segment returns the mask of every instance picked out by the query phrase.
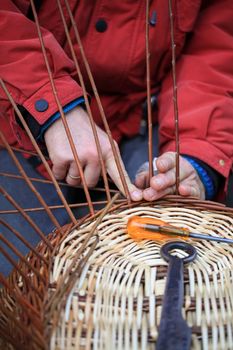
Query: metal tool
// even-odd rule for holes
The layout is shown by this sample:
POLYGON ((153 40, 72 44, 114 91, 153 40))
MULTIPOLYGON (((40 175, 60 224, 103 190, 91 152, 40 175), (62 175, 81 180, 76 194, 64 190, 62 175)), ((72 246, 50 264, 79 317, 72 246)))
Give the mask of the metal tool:
POLYGON ((184 291, 183 268, 184 264, 193 261, 196 257, 197 253, 195 248, 191 245, 185 242, 178 241, 176 242, 169 242, 162 246, 160 251, 161 255, 169 264, 168 268, 167 279, 163 301, 161 319, 159 327, 159 334, 156 346, 156 350, 186 350, 190 349, 191 339, 191 330, 182 316, 182 308, 184 296, 184 291), (171 251, 175 249, 183 250, 189 255, 181 259, 177 256, 171 255, 171 251))
POLYGON ((167 240, 173 237, 181 237, 184 239, 190 238, 206 240, 215 241, 224 243, 233 244, 233 239, 230 239, 218 236, 212 236, 204 234, 191 232, 186 228, 176 227, 158 219, 138 216, 134 216, 129 219, 127 226, 128 232, 131 237, 136 240, 142 239, 161 240, 167 240))

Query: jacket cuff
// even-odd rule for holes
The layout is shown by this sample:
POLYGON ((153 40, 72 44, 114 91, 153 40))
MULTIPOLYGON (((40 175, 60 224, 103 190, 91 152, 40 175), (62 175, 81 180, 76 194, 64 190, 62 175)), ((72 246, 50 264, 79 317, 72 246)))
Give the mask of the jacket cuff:
MULTIPOLYGON (((41 126, 43 125, 57 112, 58 108, 54 95, 52 91, 50 82, 48 82, 22 103, 19 103, 37 123, 41 126)), ((69 76, 64 76, 60 78, 54 79, 54 83, 56 88, 57 96, 62 106, 65 106, 71 102, 83 96, 82 88, 69 76)))
MULTIPOLYGON (((33 135, 37 140, 41 141, 44 133, 48 127, 60 117, 60 113, 57 111, 58 107, 54 95, 51 90, 51 84, 47 83, 29 98, 22 103, 19 103, 18 107, 24 118, 33 135)), ((78 84, 74 80, 68 76, 63 77, 55 80, 55 84, 58 97, 60 102, 63 107, 64 112, 66 113, 73 108, 79 104, 84 102, 82 90, 78 84), (66 91, 66 94, 63 92, 66 91)), ((22 129, 23 128, 17 116, 16 115, 16 120, 22 129)))
MULTIPOLYGON (((35 139, 39 141, 43 141, 43 137, 46 130, 57 120, 61 117, 60 113, 58 112, 57 112, 52 116, 42 125, 39 124, 36 119, 32 117, 28 111, 22 106, 18 106, 19 109, 24 118, 24 119, 32 133, 35 139)), ((63 107, 63 113, 67 113, 74 108, 79 105, 85 104, 84 103, 84 99, 85 98, 81 97, 79 98, 74 100, 63 107)), ((23 127, 20 121, 16 115, 16 119, 18 123, 21 127, 23 127)))
MULTIPOLYGON (((37 138, 37 140, 42 141, 44 136, 45 131, 57 120, 61 118, 61 116, 60 112, 56 112, 53 116, 50 117, 45 124, 41 126, 39 132, 38 136, 33 135, 37 138)), ((84 105, 84 97, 81 97, 77 99, 64 106, 63 109, 64 114, 68 113, 70 111, 76 107, 80 105, 84 105)), ((30 127, 29 123, 28 125, 31 130, 32 130, 30 127)))

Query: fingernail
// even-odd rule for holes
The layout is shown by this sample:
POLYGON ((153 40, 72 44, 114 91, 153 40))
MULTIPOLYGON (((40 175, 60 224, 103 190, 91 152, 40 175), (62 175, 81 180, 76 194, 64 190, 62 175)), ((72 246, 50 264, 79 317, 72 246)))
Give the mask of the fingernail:
POLYGON ((142 198, 142 192, 140 191, 133 191, 132 193, 131 191, 131 196, 132 200, 136 201, 140 201, 142 198))

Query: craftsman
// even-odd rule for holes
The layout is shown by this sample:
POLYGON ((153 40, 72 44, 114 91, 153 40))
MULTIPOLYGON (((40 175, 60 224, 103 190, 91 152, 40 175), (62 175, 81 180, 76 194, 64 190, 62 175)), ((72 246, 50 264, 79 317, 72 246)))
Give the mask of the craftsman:
MULTIPOLYGON (((184 196, 193 196, 203 199, 225 199, 233 160, 233 99, 233 37, 233 0, 200 1, 181 0, 173 2, 174 22, 177 62, 177 78, 180 137, 180 151, 183 156, 180 160, 180 180, 179 193, 184 196)), ((144 115, 146 108, 145 12, 145 1, 79 1, 69 0, 70 4, 113 136, 118 143, 126 169, 132 179, 140 165, 147 160, 147 147, 144 115)), ((0 11, 1 38, 0 75, 21 111, 28 125, 41 147, 46 147, 51 160, 53 173, 58 180, 65 180, 72 185, 81 185, 79 173, 71 151, 49 80, 29 0, 1 0, 0 11)), ((159 124, 159 157, 156 163, 159 174, 151 179, 149 186, 144 188, 146 172, 139 172, 134 185, 128 180, 131 196, 134 201, 144 199, 150 201, 175 192, 175 152, 171 65, 170 31, 168 1, 151 0, 150 5, 150 34, 152 102, 154 125, 159 124)), ((85 108, 82 89, 79 84, 62 23, 55 0, 35 1, 45 44, 57 91, 83 167, 86 181, 89 187, 96 186, 100 175, 100 167, 93 134, 85 108)), ((92 94, 72 28, 69 23, 70 33, 91 99, 92 112, 96 123, 104 160, 109 174, 117 186, 121 189, 121 184, 107 136, 103 128, 96 101, 92 94)), ((11 144, 29 150, 32 146, 2 89, 0 93, 0 108, 1 128, 11 144)), ((158 148, 158 137, 154 133, 154 148, 158 148)), ((38 160, 31 157, 30 162, 42 167, 38 160)), ((68 14, 65 9, 66 20, 70 23, 68 14)))

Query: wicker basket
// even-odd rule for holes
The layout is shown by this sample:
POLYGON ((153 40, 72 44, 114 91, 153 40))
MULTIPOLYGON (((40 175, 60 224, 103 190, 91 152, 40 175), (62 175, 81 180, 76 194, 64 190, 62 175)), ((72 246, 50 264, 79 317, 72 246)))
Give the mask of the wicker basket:
MULTIPOLYGON (((159 218, 169 223, 188 228, 195 232, 200 232, 212 235, 219 235, 229 238, 233 236, 233 214, 231 210, 212 203, 171 198, 151 205, 123 206, 108 213, 103 219, 90 239, 86 239, 96 221, 87 219, 81 226, 62 238, 54 233, 48 237, 55 247, 48 267, 30 252, 28 259, 38 271, 44 275, 45 283, 38 283, 38 277, 21 262, 20 267, 33 283, 29 286, 22 282, 22 278, 17 271, 13 272, 8 281, 11 292, 5 287, 1 292, 1 331, 5 339, 13 345, 15 349, 48 349, 55 350, 88 349, 154 349, 157 337, 167 270, 167 264, 161 257, 159 251, 162 243, 153 241, 134 242, 128 235, 126 231, 127 220, 134 215, 159 218), (28 302, 29 312, 19 299, 18 294, 28 302), (21 294, 12 293, 13 289, 21 294)), ((191 349, 233 349, 233 250, 230 245, 215 242, 189 240, 197 248, 198 256, 194 262, 185 267, 184 274, 185 294, 183 308, 183 315, 192 329, 192 342, 191 349)), ((49 252, 42 242, 36 249, 45 256, 49 252)))

